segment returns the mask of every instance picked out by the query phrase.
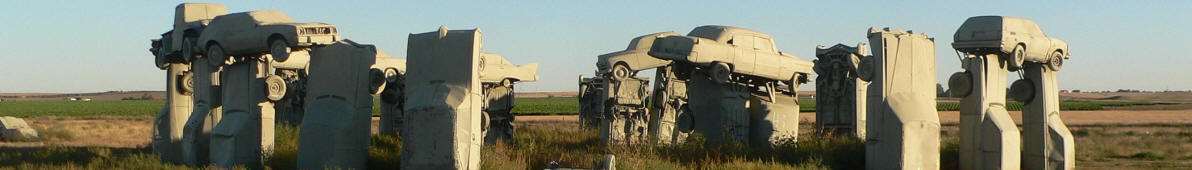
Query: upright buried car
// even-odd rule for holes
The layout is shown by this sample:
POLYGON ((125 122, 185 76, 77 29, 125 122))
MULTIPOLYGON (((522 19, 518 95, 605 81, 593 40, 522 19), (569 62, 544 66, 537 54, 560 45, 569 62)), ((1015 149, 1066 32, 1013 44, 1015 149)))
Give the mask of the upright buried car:
POLYGON ((752 79, 758 82, 782 81, 789 86, 788 90, 795 91, 797 84, 808 82, 808 76, 812 71, 813 63, 788 54, 777 51, 772 39, 769 35, 755 31, 736 27, 711 25, 694 28, 687 36, 672 36, 656 39, 648 54, 661 59, 689 62, 704 69, 710 69, 711 76, 716 83, 728 83, 731 77, 739 77, 752 79), (732 74, 741 74, 746 76, 732 76, 732 74))
POLYGON ((996 53, 1006 55, 1011 70, 1018 70, 1026 61, 1046 64, 1050 69, 1058 71, 1061 67, 1064 59, 1069 59, 1068 46, 1064 41, 1046 36, 1035 22, 1027 19, 1002 16, 979 16, 969 18, 959 27, 954 36, 953 48, 959 51, 972 54, 989 54, 996 53))
POLYGON ((603 75, 610 74, 617 79, 622 79, 633 76, 638 71, 664 66, 672 62, 652 57, 648 54, 649 50, 653 45, 655 39, 663 37, 674 36, 680 35, 670 31, 655 33, 637 37, 631 40, 626 50, 603 54, 598 56, 597 66, 598 70, 597 75, 603 75))
MULTIPOLYGON (((340 39, 335 26, 324 23, 298 23, 280 11, 268 10, 262 10, 228 14, 214 18, 197 41, 202 43, 199 47, 206 50, 206 56, 219 57, 255 55, 269 53, 275 61, 285 61, 294 48, 301 49, 320 44, 329 44, 340 39)), ((210 64, 221 64, 223 60, 216 59, 210 64)))
POLYGON ((173 29, 162 34, 162 38, 153 40, 152 39, 150 51, 155 55, 156 66, 164 69, 166 63, 188 62, 194 59, 196 44, 199 35, 212 19, 217 16, 227 14, 226 6, 220 4, 208 3, 183 3, 176 6, 173 29))

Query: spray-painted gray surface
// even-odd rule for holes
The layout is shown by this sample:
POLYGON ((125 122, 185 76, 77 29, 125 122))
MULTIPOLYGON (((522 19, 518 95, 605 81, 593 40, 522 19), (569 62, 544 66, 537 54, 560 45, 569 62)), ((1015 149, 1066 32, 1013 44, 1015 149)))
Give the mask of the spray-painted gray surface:
POLYGON ((349 40, 343 40, 327 46, 311 48, 311 72, 308 87, 306 114, 301 125, 298 150, 298 167, 302 169, 312 169, 337 168, 360 169, 365 168, 368 155, 373 98, 371 88, 373 76, 370 72, 370 67, 377 61, 375 46, 358 44, 349 40))
POLYGON ((933 39, 924 34, 917 34, 907 31, 871 28, 868 34, 873 54, 871 61, 862 61, 859 71, 863 80, 867 79, 871 82, 868 88, 866 144, 866 169, 939 169, 940 123, 935 107, 935 60, 933 39))
POLYGON ((733 82, 729 83, 721 83, 715 82, 709 78, 708 74, 700 72, 694 72, 688 82, 688 88, 689 106, 692 112, 692 119, 694 123, 694 131, 703 135, 709 143, 718 143, 728 141, 744 143, 748 142, 749 123, 749 118, 750 114, 747 107, 750 91, 745 85, 733 82))
POLYGON ((755 93, 750 96, 749 103, 749 110, 750 114, 749 125, 750 126, 749 139, 750 144, 756 147, 763 148, 770 148, 782 144, 792 144, 797 141, 799 126, 799 117, 800 109, 796 95, 791 94, 777 94, 770 96, 755 93))
POLYGON ((14 117, 9 116, 0 117, 0 141, 32 140, 40 139, 38 133, 22 119, 14 117))
POLYGON ((158 154, 163 161, 173 163, 182 163, 182 148, 183 128, 192 111, 193 101, 192 95, 193 85, 193 76, 187 71, 190 69, 189 64, 181 63, 168 63, 166 67, 167 82, 166 97, 166 104, 163 109, 155 119, 153 129, 153 140, 152 144, 154 152, 158 154))
POLYGON ((405 107, 406 125, 403 133, 402 169, 479 169, 479 159, 482 142, 482 134, 480 129, 483 103, 478 72, 481 43, 481 30, 448 30, 444 26, 437 31, 410 35, 408 40, 408 69, 407 94, 408 100, 405 107))
POLYGON ((954 74, 948 82, 954 97, 961 97, 960 166, 964 169, 1014 169, 1020 167, 1020 162, 1019 158, 1021 145, 1020 135, 1017 127, 1006 110, 1006 78, 1007 66, 1000 56, 993 54, 979 56, 968 54, 961 62, 966 71, 954 74))
POLYGON ((247 58, 225 67, 225 77, 222 90, 224 98, 223 115, 221 119, 211 132, 210 160, 212 164, 219 167, 230 168, 234 166, 243 166, 250 169, 263 169, 263 159, 271 154, 273 149, 275 115, 272 102, 267 99, 267 86, 264 81, 269 75, 269 68, 267 63, 254 58, 247 58))
POLYGON ((580 128, 595 128, 599 127, 599 123, 604 111, 607 110, 604 106, 606 85, 605 80, 599 76, 587 78, 580 75, 578 80, 579 92, 577 96, 580 108, 579 113, 579 122, 580 128))
POLYGON ((1024 102, 1022 118, 1023 140, 1022 161, 1023 169, 1074 169, 1075 163, 1074 139, 1071 133, 1059 116, 1059 108, 1058 83, 1056 77, 1056 71, 1048 68, 1044 64, 1032 63, 1027 63, 1022 71, 1025 79, 1021 79, 1014 83, 1023 85, 1011 85, 1010 92, 1029 97, 1025 99, 1017 99, 1024 102))
POLYGON ((690 114, 687 104, 687 85, 686 80, 679 79, 675 74, 673 65, 657 68, 655 78, 653 94, 652 103, 650 107, 650 121, 648 126, 650 137, 653 143, 662 144, 683 143, 687 137, 689 132, 677 127, 680 115, 686 114, 690 114))
POLYGON ((648 141, 648 118, 647 109, 645 103, 648 95, 649 81, 641 78, 628 78, 624 79, 611 79, 605 82, 605 87, 609 87, 605 94, 605 110, 601 116, 600 122, 602 142, 607 145, 632 144, 638 144, 648 141))
POLYGON ((183 160, 184 164, 192 166, 201 166, 209 164, 210 151, 211 131, 220 120, 222 116, 222 94, 219 77, 222 66, 205 64, 202 63, 208 63, 209 58, 205 57, 199 57, 191 63, 200 63, 192 65, 194 92, 194 108, 184 127, 183 136, 183 160))
POLYGON ((817 74, 816 83, 816 118, 815 127, 822 133, 828 133, 847 136, 855 136, 861 139, 865 139, 866 119, 866 90, 869 82, 859 79, 857 67, 862 58, 868 58, 868 46, 862 42, 855 47, 839 44, 829 47, 819 46, 816 50, 815 70, 817 74))

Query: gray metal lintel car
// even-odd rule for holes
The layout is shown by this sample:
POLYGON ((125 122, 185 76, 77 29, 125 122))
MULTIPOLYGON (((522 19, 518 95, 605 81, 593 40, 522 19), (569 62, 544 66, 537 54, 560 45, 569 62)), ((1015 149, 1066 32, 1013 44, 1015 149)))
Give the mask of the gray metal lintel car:
POLYGON ((959 51, 972 54, 1001 54, 1006 55, 1011 71, 1022 67, 1025 62, 1043 63, 1053 70, 1060 70, 1064 60, 1069 58, 1068 44, 1061 40, 1046 36, 1036 23, 1027 19, 1003 16, 978 16, 969 18, 959 27, 954 36, 953 48, 959 51))
POLYGON ((717 82, 724 83, 729 81, 731 74, 739 74, 765 82, 765 80, 784 81, 792 91, 797 90, 797 84, 809 82, 808 77, 812 71, 813 63, 789 54, 777 51, 773 39, 768 35, 757 31, 736 27, 711 25, 697 27, 686 36, 672 36, 656 39, 648 55, 666 60, 683 61, 710 70, 711 77, 717 82))
POLYGON ((655 68, 667 65, 672 61, 659 59, 651 56, 648 53, 654 42, 657 38, 673 36, 678 36, 680 35, 672 31, 663 32, 648 34, 634 38, 630 41, 629 45, 625 50, 599 55, 597 63, 597 75, 610 75, 617 79, 622 79, 634 76, 636 72, 643 70, 655 68))
MULTIPOLYGON (((223 15, 214 18, 199 38, 200 48, 206 50, 204 54, 208 56, 218 57, 237 56, 248 56, 264 54, 270 54, 275 61, 286 61, 291 51, 321 44, 330 44, 340 39, 335 26, 324 23, 298 23, 280 11, 270 10, 260 10, 223 15)), ((218 64, 224 61, 217 59, 213 59, 211 64, 218 64)))
POLYGON ((221 4, 209 3, 183 3, 176 6, 175 11, 175 15, 172 29, 162 34, 160 39, 152 40, 150 51, 154 54, 157 67, 164 69, 166 63, 173 63, 188 62, 194 59, 196 45, 195 42, 202 31, 214 17, 226 14, 227 12, 226 6, 221 4))

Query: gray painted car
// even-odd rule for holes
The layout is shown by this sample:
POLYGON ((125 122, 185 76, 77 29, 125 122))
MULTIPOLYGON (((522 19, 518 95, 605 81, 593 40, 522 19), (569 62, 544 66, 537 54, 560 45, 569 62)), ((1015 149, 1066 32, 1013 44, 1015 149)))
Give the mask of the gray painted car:
MULTIPOLYGON (((262 10, 228 14, 215 17, 203 31, 198 40, 200 49, 206 50, 204 54, 208 56, 219 57, 270 54, 275 61, 285 61, 289 57, 290 52, 321 44, 329 44, 340 39, 335 26, 324 23, 298 23, 280 11, 270 10, 262 10)), ((210 60, 214 62, 220 62, 223 60, 210 60)))
POLYGON ((660 67, 672 63, 668 60, 662 60, 648 55, 649 50, 653 45, 655 39, 659 38, 680 35, 672 31, 644 35, 634 38, 630 41, 629 45, 625 50, 604 54, 598 56, 597 66, 598 70, 597 75, 603 75, 610 74, 617 79, 622 79, 634 76, 638 71, 660 67))
POLYGON ((1068 44, 1061 40, 1046 36, 1036 23, 1027 19, 1003 16, 977 16, 969 18, 959 27, 954 36, 953 48, 962 52, 974 54, 1001 54, 1006 55, 1012 70, 1020 69, 1025 62, 1043 63, 1053 70, 1060 70, 1064 60, 1069 58, 1068 44))
MULTIPOLYGON (((766 34, 757 31, 736 27, 711 25, 697 27, 686 36, 672 36, 656 39, 648 55, 662 59, 689 62, 706 69, 711 69, 712 78, 717 82, 722 83, 728 82, 730 78, 730 73, 735 74, 748 75, 745 77, 764 81, 771 80, 783 81, 787 86, 809 82, 808 77, 812 72, 813 63, 787 53, 779 52, 774 44, 773 38, 766 34)), ((798 87, 790 86, 792 91, 798 87)))

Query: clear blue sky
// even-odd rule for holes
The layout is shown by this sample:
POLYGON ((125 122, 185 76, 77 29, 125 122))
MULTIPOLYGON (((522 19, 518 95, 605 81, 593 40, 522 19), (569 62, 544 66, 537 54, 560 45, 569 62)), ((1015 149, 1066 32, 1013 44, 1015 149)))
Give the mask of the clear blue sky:
MULTIPOLYGON (((1046 1, 932 1, 918 2, 896 1, 856 2, 821 1, 799 2, 658 1, 639 2, 635 1, 428 1, 410 2, 388 1, 236 1, 223 3, 233 12, 268 9, 280 10, 301 22, 324 22, 337 25, 343 36, 358 42, 374 44, 395 57, 404 58, 407 34, 434 31, 440 24, 455 29, 481 28, 484 32, 483 51, 499 53, 516 63, 539 62, 541 81, 519 85, 520 91, 574 91, 577 74, 592 74, 596 55, 624 49, 631 38, 653 32, 674 31, 684 34, 699 25, 733 25, 770 33, 781 50, 811 61, 815 45, 851 44, 864 41, 868 27, 888 27, 914 30, 936 38, 938 80, 943 83, 951 73, 960 70, 955 54, 950 46, 952 34, 965 18, 980 15, 1004 15, 1034 19, 1048 35, 1068 41, 1073 55, 1060 73, 1060 89, 1107 90, 1119 89, 1192 90, 1192 57, 1188 53, 1192 32, 1192 1, 1084 1, 1077 3, 1046 1)), ((46 1, 0 1, 0 92, 91 92, 117 90, 164 90, 164 72, 154 68, 148 42, 170 28, 175 1, 46 1)))

